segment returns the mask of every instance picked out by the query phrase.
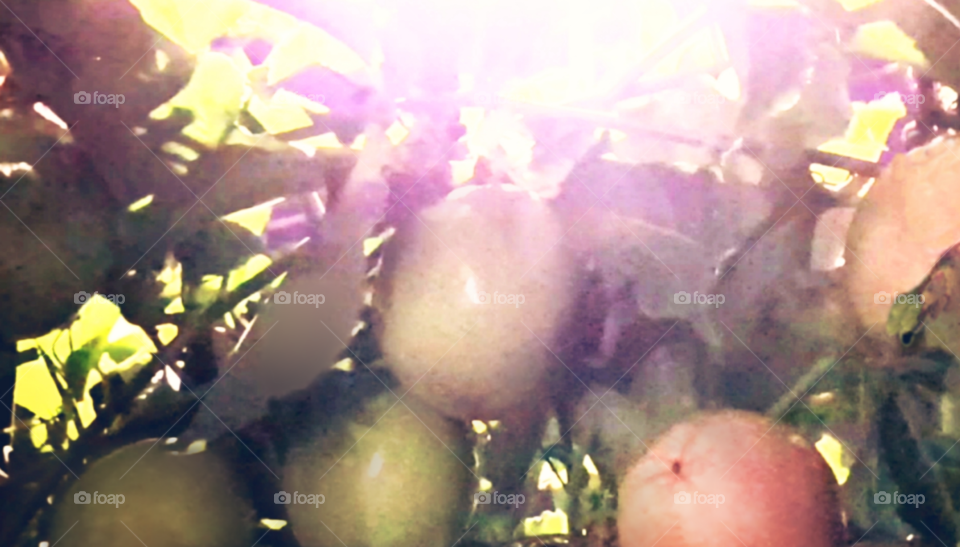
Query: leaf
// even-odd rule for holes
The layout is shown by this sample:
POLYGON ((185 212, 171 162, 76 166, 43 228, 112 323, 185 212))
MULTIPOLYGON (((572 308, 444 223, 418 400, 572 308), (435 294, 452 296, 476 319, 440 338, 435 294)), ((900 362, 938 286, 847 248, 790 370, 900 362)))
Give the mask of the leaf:
POLYGON ((819 150, 876 163, 887 148, 886 143, 897 121, 907 115, 906 109, 898 94, 893 93, 867 103, 857 102, 852 103, 853 114, 844 138, 831 140, 818 147, 819 150))
POLYGON ((524 536, 528 537, 554 535, 565 535, 569 533, 569 527, 567 515, 563 511, 558 509, 557 512, 546 510, 540 516, 523 519, 523 528, 524 536))
POLYGON ((63 402, 62 398, 43 358, 35 360, 18 366, 16 370, 16 381, 14 389, 14 404, 26 408, 40 418, 50 420, 57 416, 61 411, 63 402))
POLYGON ((194 115, 194 121, 183 129, 183 134, 202 144, 214 147, 221 141, 236 120, 240 112, 246 84, 246 75, 229 56, 216 52, 208 52, 200 56, 195 70, 187 86, 167 102, 150 113, 151 119, 163 119, 170 116, 175 108, 189 109, 194 115))
POLYGON ((129 323, 126 319, 121 317, 116 323, 110 333, 102 350, 98 365, 103 374, 119 373, 126 382, 139 370, 140 366, 149 363, 152 359, 151 354, 156 353, 158 350, 146 332, 139 326, 129 323))
POLYGON ((253 95, 247 110, 263 127, 269 134, 274 135, 314 126, 313 122, 302 107, 296 104, 287 103, 274 97, 269 103, 265 102, 257 95, 253 95))
POLYGON ((292 76, 304 68, 314 64, 326 67, 336 72, 346 75, 367 71, 367 66, 363 59, 349 47, 326 32, 312 25, 302 23, 294 34, 276 46, 264 62, 269 69, 268 76, 268 84, 273 85, 292 76))
POLYGON ((69 393, 76 400, 82 399, 85 395, 84 390, 90 371, 96 367, 100 352, 97 351, 93 348, 81 348, 76 350, 68 356, 63 368, 63 373, 67 383, 69 393))
POLYGON ((879 21, 862 25, 858 28, 850 45, 853 51, 878 59, 895 62, 903 62, 924 68, 929 68, 929 63, 925 56, 917 47, 916 41, 905 33, 897 24, 891 21, 879 21))
POLYGON ((845 484, 850 475, 850 468, 844 464, 843 458, 844 452, 843 445, 835 438, 828 434, 824 433, 820 440, 815 443, 816 449, 823 457, 831 469, 839 485, 845 484))
POLYGON ((265 255, 260 254, 252 257, 243 265, 230 271, 227 281, 227 291, 232 291, 241 285, 269 267, 272 262, 270 258, 265 255))
POLYGON ((251 2, 244 0, 205 0, 201 3, 190 0, 131 0, 132 4, 139 9, 144 20, 155 29, 177 44, 193 54, 197 54, 208 48, 213 40, 226 34, 250 8, 251 2))

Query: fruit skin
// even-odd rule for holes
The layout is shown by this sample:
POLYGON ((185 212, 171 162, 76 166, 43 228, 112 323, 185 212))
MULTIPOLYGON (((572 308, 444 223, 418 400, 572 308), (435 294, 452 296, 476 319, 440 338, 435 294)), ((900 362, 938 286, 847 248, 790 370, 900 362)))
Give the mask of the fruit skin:
POLYGON ((875 330, 881 339, 895 292, 908 293, 921 283, 936 263, 943 252, 960 240, 960 218, 956 214, 958 195, 955 189, 955 176, 960 139, 939 140, 905 154, 896 156, 888 168, 876 182, 859 206, 848 232, 846 260, 847 265, 846 288, 851 304, 859 318, 864 330, 877 323, 875 330), (883 291, 887 296, 876 296, 883 291))
POLYGON ((287 506, 293 532, 303 547, 358 545, 390 547, 452 545, 460 535, 458 524, 466 514, 472 497, 467 488, 473 478, 468 466, 472 464, 465 441, 465 433, 426 406, 409 396, 398 402, 396 396, 388 393, 372 399, 358 416, 331 426, 326 432, 290 450, 282 478, 283 490, 290 493, 321 494, 325 497, 319 506, 293 503, 287 506))
POLYGON ((827 547, 834 544, 840 530, 832 477, 821 456, 799 436, 760 415, 741 411, 723 411, 675 426, 652 447, 650 452, 630 470, 620 487, 618 527, 622 547, 727 546, 827 547), (681 492, 725 496, 721 504, 677 504, 674 497, 681 492))
POLYGON ((228 469, 216 455, 206 452, 190 455, 172 455, 152 439, 122 448, 92 464, 55 504, 50 539, 65 547, 86 547, 92 545, 107 547, 123 547, 143 542, 152 547, 196 547, 248 545, 255 541, 252 522, 246 518, 251 514, 250 504, 240 496, 238 487, 231 481, 228 469), (74 504, 74 494, 80 492, 107 494, 122 494, 125 498, 122 505, 74 504))
POLYGON ((539 400, 546 391, 541 384, 551 367, 560 366, 547 347, 555 349, 554 340, 571 299, 570 264, 559 244, 563 235, 548 205, 528 193, 510 185, 468 186, 454 191, 445 200, 414 215, 399 225, 395 236, 384 249, 382 282, 375 301, 383 319, 376 328, 384 357, 406 388, 449 416, 464 419, 504 419, 518 403, 539 400), (512 298, 518 303, 481 303, 481 298, 512 298))

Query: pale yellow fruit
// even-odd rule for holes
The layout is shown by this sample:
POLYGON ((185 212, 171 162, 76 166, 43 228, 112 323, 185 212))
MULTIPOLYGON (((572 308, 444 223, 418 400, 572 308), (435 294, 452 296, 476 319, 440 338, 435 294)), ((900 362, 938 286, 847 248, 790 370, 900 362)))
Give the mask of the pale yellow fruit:
POLYGON ((93 463, 55 504, 50 542, 65 547, 122 547, 145 544, 151 547, 198 547, 248 545, 254 541, 252 511, 248 502, 242 498, 226 466, 217 456, 206 452, 190 455, 174 455, 163 450, 163 444, 148 440, 125 447, 93 463), (75 495, 82 492, 95 496, 123 496, 123 503, 110 505, 98 503, 76 504, 75 495))
POLYGON ((305 501, 309 495, 323 496, 321 504, 291 503, 287 506, 293 531, 303 547, 358 545, 373 547, 436 546, 453 544, 461 535, 459 527, 471 501, 469 482, 475 480, 467 466, 472 464, 464 447, 464 434, 429 408, 406 397, 401 403, 390 393, 371 400, 360 415, 289 451, 282 481, 284 491, 305 501))
POLYGON ((382 317, 379 338, 386 362, 393 367, 404 386, 446 414, 464 419, 503 419, 517 403, 538 398, 545 388, 540 384, 551 367, 560 366, 550 351, 556 351, 554 340, 571 298, 570 267, 560 244, 563 234, 547 204, 514 186, 462 187, 443 201, 415 215, 397 229, 384 258, 384 282, 378 296, 382 317))
POLYGON ((619 535, 622 547, 732 547, 741 545, 780 547, 827 547, 832 545, 837 533, 838 512, 828 467, 818 453, 799 436, 757 414, 726 410, 675 426, 653 446, 648 454, 629 471, 619 490, 619 535))
POLYGON ((906 293, 918 286, 928 274, 943 252, 960 240, 960 194, 955 191, 955 174, 960 163, 960 142, 956 139, 940 140, 897 157, 869 191, 857 211, 848 233, 846 262, 847 266, 846 287, 850 300, 865 329, 878 323, 874 330, 883 333, 895 293, 906 293))

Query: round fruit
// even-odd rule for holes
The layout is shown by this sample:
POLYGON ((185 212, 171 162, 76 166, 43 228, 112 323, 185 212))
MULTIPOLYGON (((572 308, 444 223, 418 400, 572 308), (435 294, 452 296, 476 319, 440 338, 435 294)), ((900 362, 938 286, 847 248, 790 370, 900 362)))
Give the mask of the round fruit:
POLYGON ((929 145, 895 157, 889 167, 877 181, 859 206, 848 233, 846 262, 849 266, 845 284, 851 301, 865 329, 879 322, 877 332, 883 332, 896 293, 908 293, 923 281, 943 252, 960 241, 960 218, 955 214, 960 196, 955 189, 954 173, 957 167, 960 139, 935 140, 929 145))
POLYGON ((292 502, 288 507, 292 529, 303 547, 358 545, 390 547, 451 545, 458 539, 457 526, 469 507, 468 483, 472 476, 468 466, 471 462, 464 449, 464 437, 450 422, 410 398, 398 402, 394 395, 386 394, 371 400, 357 417, 328 429, 325 434, 293 448, 288 455, 282 483, 292 502))
POLYGON ((819 454, 799 436, 759 415, 737 411, 724 411, 675 426, 652 447, 650 452, 628 473, 620 488, 618 526, 622 547, 658 546, 663 547, 765 545, 783 547, 826 547, 832 545, 838 531, 838 514, 829 469, 819 454))
POLYGON ((547 204, 513 185, 464 187, 455 191, 442 202, 416 214, 398 227, 394 241, 389 242, 384 259, 384 285, 379 292, 382 323, 378 334, 385 360, 394 368, 403 385, 446 414, 464 419, 501 419, 519 402, 537 399, 544 390, 540 383, 550 367, 558 364, 551 353, 555 337, 568 306, 571 292, 568 261, 559 246, 563 234, 547 204))
POLYGON ((147 544, 153 547, 207 547, 213 545, 247 545, 253 542, 251 523, 246 519, 251 512, 248 502, 241 497, 225 466, 215 455, 206 452, 190 455, 172 455, 148 440, 125 447, 92 464, 54 507, 50 541, 65 547, 85 547, 91 545, 107 547, 147 544))

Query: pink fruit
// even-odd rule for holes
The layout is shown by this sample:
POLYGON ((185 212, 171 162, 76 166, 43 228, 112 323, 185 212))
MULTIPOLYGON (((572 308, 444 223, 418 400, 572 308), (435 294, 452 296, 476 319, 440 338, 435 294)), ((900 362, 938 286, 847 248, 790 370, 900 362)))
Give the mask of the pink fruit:
POLYGON ((838 516, 829 469, 818 453, 800 436, 760 415, 739 411, 723 411, 678 425, 657 441, 648 454, 629 471, 620 488, 618 528, 622 547, 739 547, 743 545, 779 547, 829 547, 839 531, 838 516))

